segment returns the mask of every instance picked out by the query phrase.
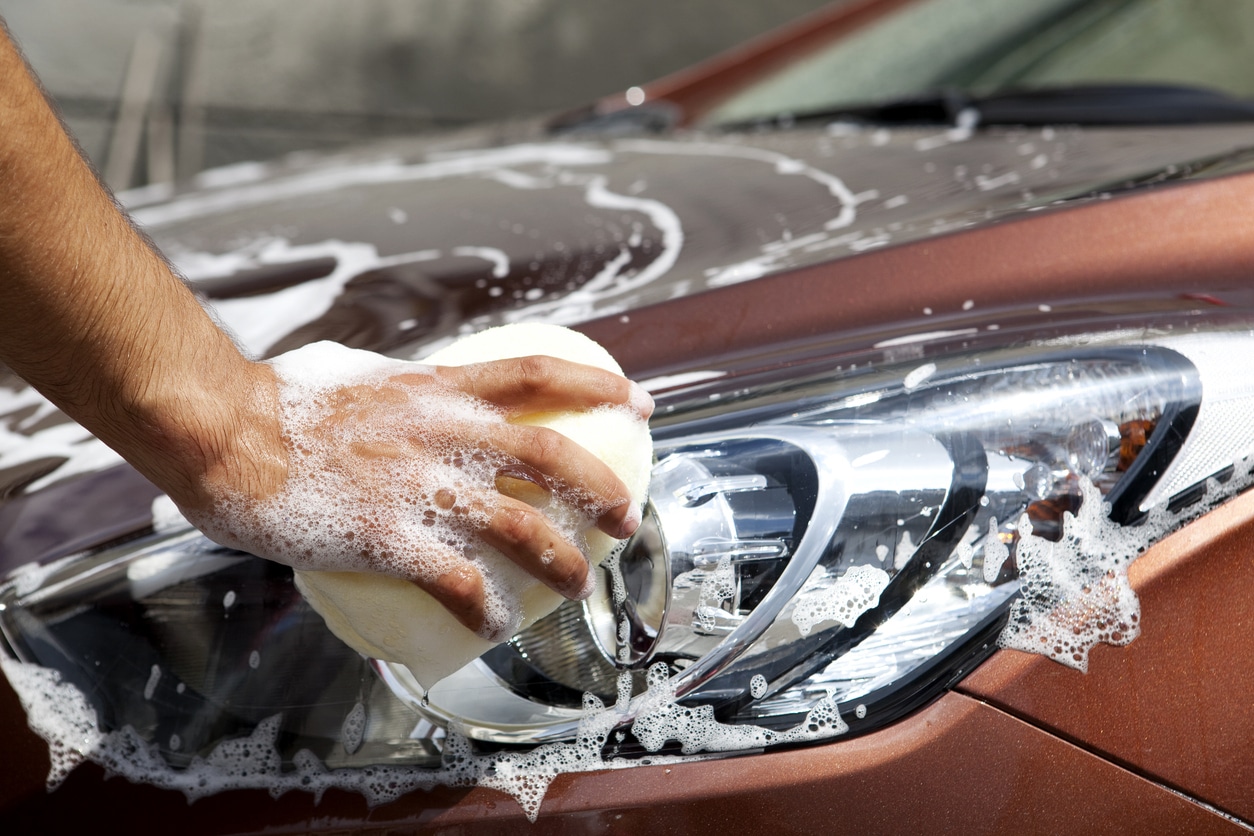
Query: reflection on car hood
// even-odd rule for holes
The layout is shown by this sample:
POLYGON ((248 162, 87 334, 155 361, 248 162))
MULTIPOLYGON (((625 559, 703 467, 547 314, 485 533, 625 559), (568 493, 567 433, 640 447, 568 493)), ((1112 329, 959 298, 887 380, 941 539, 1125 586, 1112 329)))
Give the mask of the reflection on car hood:
POLYGON ((1254 144, 1254 130, 1247 126, 1134 129, 861 128, 841 123, 803 129, 586 141, 552 140, 489 147, 481 137, 422 142, 381 153, 272 167, 249 166, 211 172, 205 181, 223 183, 134 210, 136 216, 253 352, 271 355, 321 337, 405 356, 422 353, 457 334, 508 321, 579 322, 829 259, 989 222, 1138 182, 1178 175, 1194 162, 1226 158, 1254 144))

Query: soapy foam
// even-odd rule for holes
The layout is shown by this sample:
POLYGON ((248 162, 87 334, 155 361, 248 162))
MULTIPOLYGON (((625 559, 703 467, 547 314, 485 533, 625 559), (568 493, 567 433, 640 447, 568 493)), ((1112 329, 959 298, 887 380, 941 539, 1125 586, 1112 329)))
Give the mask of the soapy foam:
POLYGON ((77 765, 99 751, 105 736, 98 730, 96 712, 79 689, 63 679, 59 671, 12 660, 7 653, 0 651, 0 667, 17 695, 28 720, 29 727, 48 743, 50 763, 46 784, 49 790, 56 788, 77 765))
POLYGON ((360 792, 372 806, 385 803, 412 791, 437 786, 490 786, 515 797, 533 822, 550 780, 560 773, 642 765, 631 761, 604 761, 600 754, 609 732, 621 718, 592 701, 575 743, 546 745, 527 753, 476 756, 465 739, 451 734, 445 749, 442 768, 433 770, 393 765, 331 770, 306 749, 294 757, 295 770, 284 770, 275 746, 281 715, 266 718, 246 737, 222 742, 206 758, 196 757, 186 769, 172 770, 156 749, 128 727, 105 735, 96 730, 96 715, 76 686, 62 682, 58 671, 21 663, 0 654, 0 667, 17 692, 34 730, 49 742, 52 763, 47 786, 54 790, 77 764, 89 758, 111 773, 134 781, 183 792, 190 801, 231 789, 266 789, 274 798, 294 788, 311 792, 318 798, 331 787, 360 792))
POLYGON ((999 638, 999 646, 1043 654, 1067 666, 1086 672, 1089 652, 1097 643, 1125 646, 1140 633, 1140 602, 1128 581, 1128 566, 1148 545, 1168 533, 1177 521, 1162 507, 1152 510, 1142 524, 1127 528, 1109 520, 1109 504, 1103 502, 1101 492, 1088 480, 1081 480, 1082 503, 1078 515, 1064 514, 1064 534, 1057 543, 1032 534, 1032 524, 1025 514, 1019 521, 1016 557, 1019 571, 1021 598, 1013 603, 1007 625, 999 638))
MULTIPOLYGON (((248 736, 222 742, 206 757, 195 756, 186 768, 175 770, 165 762, 155 745, 141 739, 130 726, 105 735, 96 729, 96 714, 77 687, 62 681, 57 671, 18 662, 0 653, 0 668, 17 692, 33 729, 49 743, 52 760, 47 786, 56 788, 77 764, 88 758, 113 775, 183 793, 191 801, 231 789, 266 789, 274 798, 294 789, 313 793, 318 800, 329 787, 358 792, 374 807, 422 788, 486 786, 515 797, 529 819, 534 821, 551 780, 561 774, 685 762, 691 758, 662 755, 636 760, 603 757, 611 733, 632 721, 632 714, 604 706, 595 696, 584 696, 584 710, 574 742, 546 744, 529 751, 475 755, 468 740, 452 732, 447 736, 440 769, 385 765, 331 770, 307 749, 293 756, 293 769, 284 769, 276 745, 282 715, 264 719, 248 736)), ((649 672, 649 690, 632 702, 633 730, 653 753, 674 739, 686 753, 725 751, 835 736, 847 730, 833 704, 821 703, 797 727, 782 732, 751 726, 730 726, 716 722, 711 713, 677 706, 663 664, 649 672)), ((345 720, 346 730, 361 707, 359 703, 345 720)))
POLYGON ((1019 540, 1016 551, 1022 597, 1013 603, 1007 625, 999 637, 999 646, 1043 655, 1070 667, 1087 672, 1088 653, 1098 642, 1118 646, 1129 644, 1140 632, 1140 602, 1128 580, 1128 567, 1141 553, 1164 536, 1248 487, 1252 480, 1250 459, 1235 463, 1233 474, 1223 485, 1213 479, 1207 481, 1204 497, 1184 511, 1172 514, 1162 503, 1154 508, 1135 526, 1121 526, 1109 519, 1110 504, 1103 502, 1100 491, 1087 479, 1081 480, 1082 503, 1078 514, 1064 513, 1063 537, 1057 543, 1032 535, 1030 521, 1024 516, 1018 523, 1019 540))
POLYGON ((106 734, 98 731, 95 712, 76 686, 61 680, 60 672, 14 660, 0 653, 0 667, 18 695, 32 729, 48 742, 52 764, 46 781, 49 790, 55 789, 78 763, 88 759, 104 768, 109 775, 120 775, 133 782, 179 791, 191 801, 231 789, 266 789, 274 798, 296 788, 312 792, 318 797, 330 787, 360 792, 373 805, 388 802, 410 791, 465 778, 455 772, 398 767, 329 770, 306 749, 294 756, 295 771, 284 771, 275 745, 281 714, 265 719, 246 737, 221 742, 207 757, 195 757, 185 769, 174 770, 166 763, 155 745, 144 740, 129 726, 106 734))
POLYGON ((154 532, 159 534, 182 530, 186 530, 189 524, 175 503, 167 495, 163 494, 153 499, 150 508, 152 519, 152 525, 154 532))
POLYGON ((366 728, 367 714, 363 703, 357 702, 346 717, 341 728, 341 741, 347 753, 353 754, 360 748, 366 728))
MULTIPOLYGON (((733 597, 736 591, 736 576, 731 564, 730 556, 722 556, 713 570, 695 570, 685 575, 696 575, 700 583, 700 601, 694 613, 701 630, 708 633, 714 630, 718 618, 722 611, 722 602, 733 597)), ((683 588, 685 576, 681 575, 675 579, 676 588, 683 588)))
POLYGON ((155 693, 156 689, 161 677, 161 670, 159 665, 154 664, 151 668, 150 676, 146 683, 144 691, 144 698, 146 701, 151 700, 155 693))
POLYGON ((768 685, 766 678, 762 674, 757 674, 752 677, 750 684, 750 694, 755 699, 759 699, 763 697, 767 691, 768 685))
MULTIPOLYGON (((877 567, 862 565, 852 567, 833 581, 827 581, 826 577, 811 579, 798 597, 792 611, 791 618, 798 628, 802 636, 807 636, 816 625, 833 620, 851 628, 861 615, 878 604, 880 594, 889 582, 890 578, 887 572, 877 567)), ((825 572, 821 567, 814 574, 825 572)))
POLYGON ((843 734, 849 728, 840 715, 835 702, 830 697, 819 700, 801 723, 791 729, 780 731, 744 724, 725 724, 715 720, 713 705, 686 706, 677 703, 674 683, 669 677, 666 663, 657 663, 650 668, 647 675, 648 690, 639 699, 638 713, 632 725, 632 733, 650 751, 659 751, 670 739, 678 742, 683 753, 735 751, 826 738, 843 734))
MULTIPOLYGON (((988 526, 988 532, 983 541, 983 576, 986 583, 993 583, 997 578, 1005 562, 1009 557, 1009 547, 1000 539, 997 517, 991 517, 988 526)), ((971 564, 969 562, 965 564, 969 569, 971 564)))

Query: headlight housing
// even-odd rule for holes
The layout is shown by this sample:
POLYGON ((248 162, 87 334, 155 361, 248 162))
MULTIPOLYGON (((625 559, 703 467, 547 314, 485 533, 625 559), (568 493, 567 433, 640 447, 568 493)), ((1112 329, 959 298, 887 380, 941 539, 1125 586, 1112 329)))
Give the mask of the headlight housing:
MULTIPOLYGON (((1024 535, 1054 543, 1064 537, 1064 514, 1079 514, 1087 484, 1121 530, 1143 519, 1143 506, 1193 426, 1203 397, 1198 372, 1186 356, 1164 345, 1111 343, 1064 349, 1053 347, 996 349, 808 377, 743 389, 732 399, 688 399, 654 427, 657 457, 646 524, 622 555, 603 569, 602 596, 563 608, 425 694, 395 665, 389 673, 418 709, 474 738, 499 742, 566 738, 577 725, 586 691, 613 702, 623 686, 617 671, 631 670, 633 695, 644 693, 648 669, 664 662, 673 692, 686 705, 707 705, 724 721, 784 729, 797 725, 822 700, 835 700, 861 729, 873 728, 921 704, 990 649, 1021 589, 1015 556, 1024 535)), ((1056 656, 1082 667, 1087 646, 1056 656)), ((1127 627, 1114 641, 1130 640, 1135 631, 1127 627)))
POLYGON ((0 590, 0 626, 18 661, 53 669, 84 695, 104 730, 127 729, 172 767, 189 768, 229 740, 265 727, 281 763, 297 768, 311 756, 327 766, 438 765, 451 732, 495 749, 573 740, 589 707, 614 703, 616 733, 604 738, 612 752, 744 748, 878 728, 931 699, 1004 641, 1082 668, 1091 643, 1131 641, 1139 618, 1124 569, 1140 550, 1212 502, 1245 486, 1254 397, 1225 366, 1254 354, 1248 323, 1228 321, 1185 334, 1106 332, 1029 343, 990 329, 968 345, 937 338, 888 340, 863 353, 721 378, 668 393, 654 421, 657 460, 645 523, 616 559, 606 562, 598 596, 563 607, 424 693, 402 666, 361 659, 333 638, 292 587, 288 569, 219 548, 189 529, 157 531, 20 575, 0 590), (698 739, 634 720, 663 716, 662 708, 745 733, 698 739))

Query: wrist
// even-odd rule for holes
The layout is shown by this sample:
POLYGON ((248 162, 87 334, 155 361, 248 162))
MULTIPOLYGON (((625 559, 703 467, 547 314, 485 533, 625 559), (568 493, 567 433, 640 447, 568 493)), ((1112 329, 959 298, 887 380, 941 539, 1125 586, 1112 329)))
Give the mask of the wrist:
POLYGON ((235 352, 234 358, 219 358, 209 371, 204 364, 171 368, 168 376, 159 374, 118 423, 131 425, 122 431, 129 437, 120 450, 133 465, 184 509, 206 510, 225 495, 264 498, 279 489, 287 475, 287 456, 280 428, 276 377, 268 365, 249 361, 235 352))

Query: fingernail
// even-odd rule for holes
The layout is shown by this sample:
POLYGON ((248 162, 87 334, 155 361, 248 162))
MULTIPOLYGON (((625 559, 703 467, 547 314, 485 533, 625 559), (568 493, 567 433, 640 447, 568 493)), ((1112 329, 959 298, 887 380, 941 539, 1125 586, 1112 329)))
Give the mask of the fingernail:
POLYGON ((585 581, 581 588, 573 595, 572 600, 581 601, 590 597, 595 590, 596 584, 595 571, 590 568, 586 576, 585 581))
POLYGON ((631 380, 630 385, 630 395, 629 404, 642 418, 647 419, 652 415, 655 407, 655 403, 650 393, 637 383, 631 380))
POLYGON ((630 537, 638 528, 641 522, 641 512, 639 506, 633 502, 629 507, 628 511, 620 525, 618 539, 624 539, 630 537))

